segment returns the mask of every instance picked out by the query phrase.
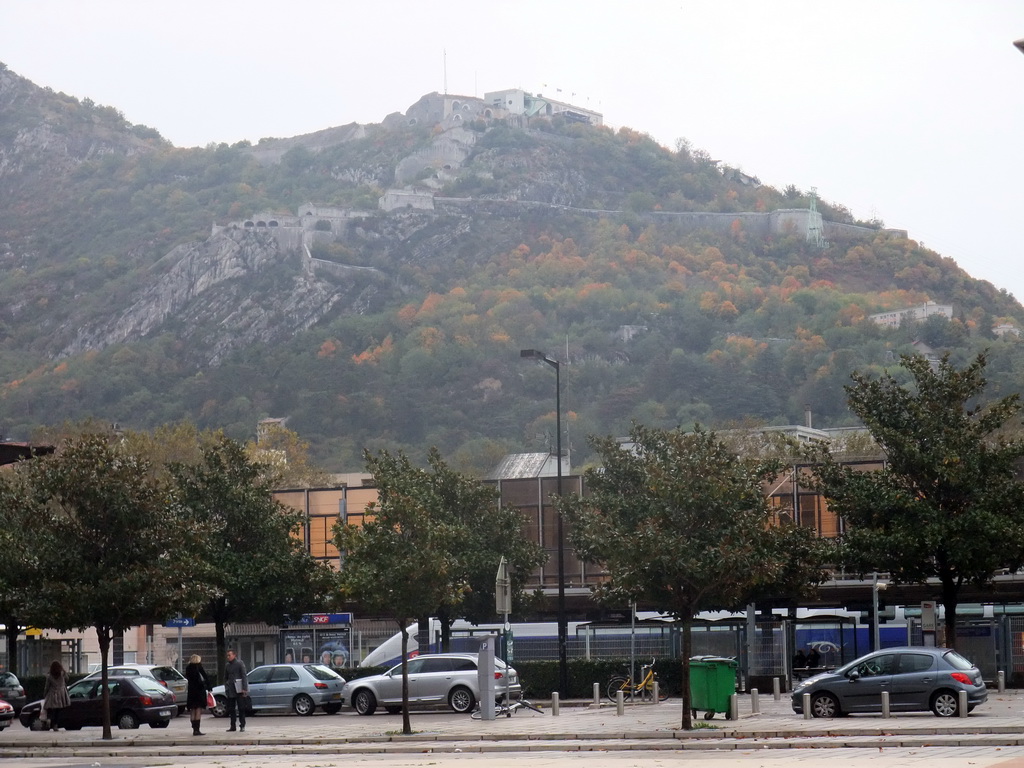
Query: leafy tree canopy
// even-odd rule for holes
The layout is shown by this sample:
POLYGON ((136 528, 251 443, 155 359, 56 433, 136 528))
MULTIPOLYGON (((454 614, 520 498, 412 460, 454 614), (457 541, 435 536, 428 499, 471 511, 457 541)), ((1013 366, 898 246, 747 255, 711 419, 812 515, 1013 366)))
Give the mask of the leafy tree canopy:
POLYGON ((777 476, 781 465, 773 461, 745 459, 732 452, 714 434, 698 429, 690 433, 634 425, 627 446, 612 438, 591 439, 602 460, 602 467, 586 473, 590 496, 563 499, 561 507, 571 523, 570 540, 583 560, 604 564, 609 574, 608 582, 596 590, 600 599, 624 604, 632 600, 675 615, 684 625, 683 670, 683 728, 691 727, 689 697, 690 620, 697 612, 716 609, 735 610, 760 598, 793 597, 822 581, 825 550, 806 528, 778 524, 764 494, 764 485, 777 476))
POLYGON ((223 675, 225 642, 224 625, 232 621, 263 621, 276 624, 320 606, 332 590, 333 573, 307 553, 298 535, 302 522, 299 512, 283 505, 272 497, 272 475, 263 465, 250 461, 243 445, 222 435, 214 435, 200 446, 201 461, 193 464, 175 463, 169 467, 180 503, 194 523, 207 531, 200 554, 203 561, 209 564, 208 585, 213 592, 201 612, 216 624, 219 676, 223 675))
POLYGON ((1018 569, 1024 562, 1024 488, 1017 474, 1018 461, 1024 454, 1024 439, 1002 436, 1001 431, 1021 410, 1018 394, 984 403, 986 355, 982 353, 960 369, 946 355, 934 365, 922 356, 902 356, 902 364, 911 379, 888 373, 873 378, 856 372, 846 389, 851 409, 862 420, 887 458, 884 469, 865 473, 839 464, 823 450, 812 453, 817 463, 815 486, 848 524, 841 548, 848 566, 859 571, 887 571, 895 583, 923 583, 937 578, 939 598, 945 608, 946 644, 955 645, 955 625, 959 591, 964 584, 986 584, 999 568, 1018 569))

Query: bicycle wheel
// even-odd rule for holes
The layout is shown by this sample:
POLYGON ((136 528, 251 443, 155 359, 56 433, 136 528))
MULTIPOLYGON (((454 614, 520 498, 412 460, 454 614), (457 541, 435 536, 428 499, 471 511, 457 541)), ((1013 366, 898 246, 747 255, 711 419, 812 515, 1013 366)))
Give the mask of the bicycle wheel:
POLYGON ((628 696, 630 689, 630 679, 622 675, 612 677, 607 684, 606 689, 606 696, 612 703, 616 703, 616 695, 619 690, 623 691, 624 695, 628 696))

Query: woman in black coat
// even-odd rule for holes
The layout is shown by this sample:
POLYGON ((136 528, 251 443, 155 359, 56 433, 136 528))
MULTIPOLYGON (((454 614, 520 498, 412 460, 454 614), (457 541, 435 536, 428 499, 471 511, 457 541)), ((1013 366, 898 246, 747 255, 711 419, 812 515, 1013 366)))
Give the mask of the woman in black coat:
POLYGON ((212 688, 209 678, 201 663, 201 657, 197 654, 193 654, 184 672, 188 683, 187 694, 187 708, 190 712, 190 717, 193 729, 193 735, 206 735, 200 732, 201 713, 207 706, 207 694, 212 688))

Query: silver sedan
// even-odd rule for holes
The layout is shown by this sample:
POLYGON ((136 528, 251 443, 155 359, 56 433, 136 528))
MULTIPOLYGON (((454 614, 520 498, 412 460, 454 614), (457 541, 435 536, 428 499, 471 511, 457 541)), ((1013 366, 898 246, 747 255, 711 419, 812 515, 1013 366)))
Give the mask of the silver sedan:
MULTIPOLYGON (((344 678, 329 668, 319 664, 275 664, 256 667, 246 675, 250 694, 242 699, 248 711, 289 710, 304 716, 311 715, 318 707, 328 714, 338 713, 342 706, 342 690, 346 682, 344 678)), ((214 687, 212 692, 216 703, 210 710, 214 716, 223 717, 226 713, 226 698, 224 685, 214 687)))

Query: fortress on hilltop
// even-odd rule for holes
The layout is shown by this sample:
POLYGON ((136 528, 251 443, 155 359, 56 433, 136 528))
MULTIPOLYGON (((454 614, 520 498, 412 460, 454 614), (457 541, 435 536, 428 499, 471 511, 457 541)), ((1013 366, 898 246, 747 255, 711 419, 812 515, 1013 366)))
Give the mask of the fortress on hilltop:
MULTIPOLYGON (((482 98, 433 92, 422 97, 403 113, 392 113, 381 122, 386 129, 406 125, 431 125, 440 129, 427 145, 416 149, 396 164, 393 185, 379 197, 377 211, 319 206, 311 202, 300 205, 295 213, 264 211, 242 220, 212 226, 212 235, 227 229, 252 229, 270 234, 282 250, 299 252, 310 270, 324 269, 334 272, 353 268, 313 258, 310 251, 314 245, 343 241, 352 224, 371 217, 408 214, 469 216, 478 213, 493 216, 517 217, 530 210, 544 208, 563 210, 597 218, 620 215, 623 211, 573 207, 540 201, 443 197, 438 193, 458 177, 458 172, 471 156, 481 132, 468 128, 468 123, 499 121, 528 130, 531 120, 557 117, 597 126, 603 125, 602 113, 578 105, 518 89, 486 92, 482 98)), ((824 221, 813 199, 809 208, 778 209, 766 212, 679 212, 653 211, 640 215, 655 219, 669 219, 686 231, 730 232, 738 228, 755 237, 796 235, 823 247, 829 238, 850 239, 870 239, 880 235, 906 239, 907 231, 824 221)), ((760 185, 759 179, 725 166, 720 171, 729 180, 742 185, 760 185)), ((264 149, 265 160, 281 150, 264 149)))

